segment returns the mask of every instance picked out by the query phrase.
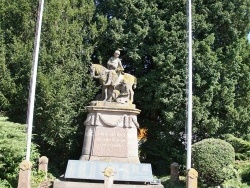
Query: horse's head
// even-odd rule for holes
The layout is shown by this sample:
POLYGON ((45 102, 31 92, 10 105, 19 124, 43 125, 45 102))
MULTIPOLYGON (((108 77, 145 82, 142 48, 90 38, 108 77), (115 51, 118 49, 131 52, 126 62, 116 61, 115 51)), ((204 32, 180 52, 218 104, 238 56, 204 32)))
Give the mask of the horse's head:
POLYGON ((90 71, 91 76, 93 76, 94 72, 93 64, 92 63, 89 69, 89 73, 90 71))
POLYGON ((100 78, 100 74, 98 70, 100 70, 98 68, 98 64, 92 64, 90 68, 90 73, 92 77, 96 78, 100 78))

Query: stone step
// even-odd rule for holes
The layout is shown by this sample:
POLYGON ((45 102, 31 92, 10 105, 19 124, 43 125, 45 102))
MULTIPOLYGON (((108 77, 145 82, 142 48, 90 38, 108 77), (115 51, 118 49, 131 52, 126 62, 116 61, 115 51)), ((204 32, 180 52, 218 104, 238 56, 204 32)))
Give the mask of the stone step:
MULTIPOLYGON (((100 183, 80 182, 68 181, 61 179, 62 180, 57 179, 54 181, 54 185, 53 188, 104 188, 104 183, 100 183)), ((113 184, 112 188, 164 188, 163 185, 153 185, 145 184, 147 185, 137 184, 113 184)))

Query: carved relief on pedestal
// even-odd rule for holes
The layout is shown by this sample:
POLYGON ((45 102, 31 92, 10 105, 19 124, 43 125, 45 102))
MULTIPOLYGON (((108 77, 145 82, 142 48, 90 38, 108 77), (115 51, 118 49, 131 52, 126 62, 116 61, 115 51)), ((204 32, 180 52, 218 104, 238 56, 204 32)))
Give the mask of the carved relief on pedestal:
POLYGON ((117 127, 130 128, 134 127, 139 128, 139 125, 137 121, 137 117, 136 115, 124 114, 114 113, 112 114, 108 113, 104 113, 92 112, 90 113, 89 113, 85 122, 84 123, 85 125, 100 126, 117 127))

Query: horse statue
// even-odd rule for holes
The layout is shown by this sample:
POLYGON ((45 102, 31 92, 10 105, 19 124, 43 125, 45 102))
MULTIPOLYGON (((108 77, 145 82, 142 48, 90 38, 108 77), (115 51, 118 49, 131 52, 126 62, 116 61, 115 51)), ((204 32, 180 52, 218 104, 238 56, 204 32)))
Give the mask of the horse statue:
POLYGON ((95 78, 99 79, 100 82, 102 86, 102 100, 105 101, 110 101, 115 100, 120 97, 120 93, 128 92, 127 98, 128 97, 129 102, 133 103, 134 95, 133 87, 134 89, 136 88, 137 80, 133 75, 126 73, 122 73, 115 75, 113 75, 112 79, 112 85, 106 85, 108 77, 108 73, 110 70, 99 64, 92 64, 90 70, 92 77, 95 78))

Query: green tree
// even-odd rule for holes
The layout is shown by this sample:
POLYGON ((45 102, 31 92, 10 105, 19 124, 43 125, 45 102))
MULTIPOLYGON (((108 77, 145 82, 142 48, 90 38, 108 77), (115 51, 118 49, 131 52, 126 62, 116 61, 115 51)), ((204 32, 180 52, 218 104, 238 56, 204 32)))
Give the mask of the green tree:
POLYGON ((121 0, 117 1, 109 1, 109 3, 100 0, 96 11, 102 11, 107 17, 109 25, 105 34, 101 36, 96 52, 97 56, 100 54, 104 55, 98 59, 107 59, 114 49, 118 48, 122 48, 121 56, 125 69, 138 77, 138 88, 135 92, 135 102, 142 111, 139 116, 140 126, 148 128, 148 134, 147 141, 142 147, 142 159, 153 162, 153 165, 158 167, 157 171, 166 170, 172 161, 180 160, 183 149, 182 140, 180 133, 184 133, 185 117, 185 87, 186 77, 185 73, 186 69, 186 23, 185 2, 179 1, 174 2, 138 0, 124 1, 121 0))
MULTIPOLYGON (((159 172, 163 169, 167 169, 172 161, 182 162, 184 151, 186 115, 186 70, 187 66, 186 59, 187 55, 186 24, 187 20, 186 7, 186 1, 167 1, 132 0, 128 1, 119 0, 115 1, 98 1, 97 12, 106 16, 108 21, 107 31, 99 39, 95 54, 96 60, 102 63, 111 55, 113 50, 117 48, 123 49, 121 56, 125 69, 138 77, 138 88, 135 93, 135 102, 142 111, 139 117, 140 125, 148 129, 147 141, 142 146, 142 159, 153 162, 159 172)), ((193 49, 194 53, 193 64, 193 101, 194 105, 193 112, 193 133, 196 141, 209 137, 219 137, 221 133, 244 134, 249 132, 249 128, 245 127, 250 123, 247 114, 249 106, 248 100, 249 86, 248 75, 249 46, 246 41, 246 34, 249 29, 249 0, 231 2, 194 0, 193 5, 193 49)))
POLYGON ((43 154, 49 157, 51 162, 57 167, 63 167, 70 158, 77 159, 80 157, 84 134, 84 128, 83 123, 85 116, 85 106, 87 106, 90 100, 94 98, 97 89, 88 72, 90 67, 91 57, 94 49, 96 37, 101 33, 103 29, 98 27, 93 21, 95 6, 93 1, 66 0, 62 1, 52 0, 45 3, 41 41, 41 47, 38 76, 38 86, 37 91, 35 125, 34 133, 37 134, 35 141, 40 145, 40 149, 43 154))
MULTIPOLYGON (((168 169, 169 164, 174 161, 181 162, 185 151, 186 97, 186 59, 187 55, 186 26, 186 1, 178 0, 173 1, 153 0, 113 0, 107 1, 101 0, 95 1, 79 0, 46 1, 43 20, 36 100, 36 113, 34 125, 35 139, 40 146, 42 153, 51 157, 52 162, 58 166, 63 166, 69 157, 79 156, 83 135, 84 108, 94 96, 97 89, 87 73, 91 60, 105 65, 108 59, 117 48, 121 48, 121 58, 126 71, 138 76, 138 88, 135 93, 135 102, 142 111, 139 117, 140 126, 148 129, 147 141, 142 145, 142 160, 152 162, 159 173, 163 169, 168 169)), ((196 141, 209 137, 220 137, 221 134, 230 133, 237 136, 249 134, 249 73, 250 47, 246 40, 246 33, 250 31, 249 10, 250 4, 248 0, 226 2, 195 0, 193 6, 194 73, 193 104, 193 133, 196 141)), ((0 2, 0 63, 1 67, 0 88, 1 111, 5 111, 13 121, 24 122, 26 117, 29 82, 38 2, 33 0, 14 0, 10 3, 6 0, 0 2)))
MULTIPOLYGON (((93 1, 83 0, 66 0, 60 1, 52 0, 45 2, 43 18, 37 85, 34 124, 34 140, 40 147, 42 154, 48 156, 52 164, 59 168, 65 165, 70 157, 76 158, 80 156, 84 130, 83 123, 84 117, 84 108, 94 96, 96 91, 96 87, 93 82, 88 73, 91 58, 95 45, 97 36, 102 33, 105 27, 105 23, 97 20, 105 20, 100 16, 95 16, 96 22, 93 21, 93 17, 95 6, 93 1)), ((33 0, 27 1, 20 0, 10 3, 7 1, 1 1, 0 14, 1 12, 1 56, 1 66, 6 67, 6 76, 1 78, 0 82, 1 92, 1 101, 5 102, 5 106, 0 109, 6 111, 11 120, 18 122, 25 122, 27 114, 28 94, 33 47, 34 41, 38 2, 33 0)))
POLYGON ((4 43, 3 32, 0 28, 0 112, 6 111, 9 108, 10 104, 10 103, 8 99, 8 95, 11 95, 12 93, 16 93, 12 89, 16 88, 12 85, 14 84, 12 79, 11 78, 9 69, 7 67, 5 59, 6 59, 6 47, 4 43))
POLYGON ((194 118, 195 132, 201 139, 207 137, 219 137, 220 134, 231 133, 235 135, 248 134, 250 130, 248 126, 250 122, 247 113, 249 106, 247 102, 249 99, 249 80, 248 75, 249 65, 248 61, 250 56, 249 49, 246 38, 246 34, 249 29, 249 1, 213 2, 215 1, 194 1, 194 60, 194 118))
POLYGON ((2 104, 6 106, 1 106, 2 110, 7 111, 8 116, 15 121, 21 122, 25 122, 26 117, 27 101, 29 81, 31 60, 32 56, 32 52, 34 37, 35 24, 36 10, 37 2, 32 0, 28 1, 23 0, 17 1, 15 0, 11 2, 4 0, 0 2, 0 24, 1 56, 1 60, 0 62, 2 70, 0 79, 1 85, 1 100, 4 100, 2 104))

